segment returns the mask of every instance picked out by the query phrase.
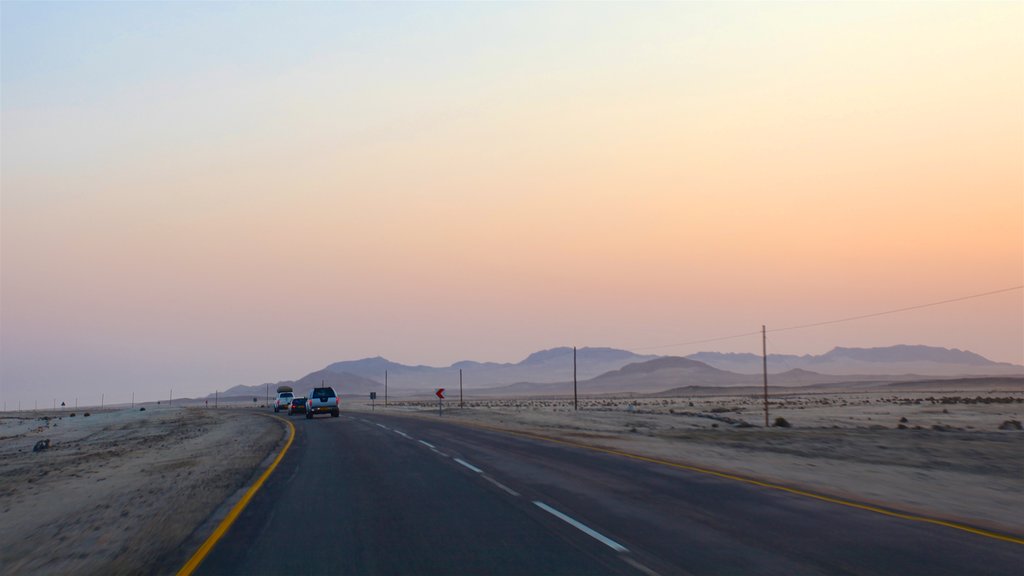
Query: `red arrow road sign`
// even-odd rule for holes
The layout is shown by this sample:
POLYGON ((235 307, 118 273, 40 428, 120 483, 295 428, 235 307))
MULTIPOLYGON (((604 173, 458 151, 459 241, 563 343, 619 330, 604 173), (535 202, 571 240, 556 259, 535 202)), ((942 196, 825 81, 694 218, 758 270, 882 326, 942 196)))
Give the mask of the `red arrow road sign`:
POLYGON ((438 398, 440 399, 444 399, 444 395, 443 394, 445 389, 443 388, 438 388, 435 393, 438 398))

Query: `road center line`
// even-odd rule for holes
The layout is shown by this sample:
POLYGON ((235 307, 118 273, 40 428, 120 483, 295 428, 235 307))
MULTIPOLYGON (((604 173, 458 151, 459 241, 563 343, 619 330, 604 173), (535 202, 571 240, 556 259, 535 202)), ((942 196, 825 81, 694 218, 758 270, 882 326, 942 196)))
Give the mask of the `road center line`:
POLYGON ((463 466, 477 473, 481 473, 484 472, 480 469, 459 458, 455 458, 454 460, 463 466))
POLYGON ((425 441, 421 440, 419 440, 420 443, 428 447, 433 450, 436 450, 436 447, 433 445, 425 441))
POLYGON ((407 439, 412 439, 412 438, 403 432, 398 430, 392 430, 396 433, 407 439))
MULTIPOLYGON (((623 561, 649 576, 660 576, 658 573, 638 562, 632 558, 626 555, 621 555, 620 557, 623 561)), ((690 574, 692 573, 686 572, 683 574, 690 574)))
POLYGON ((515 497, 519 497, 521 495, 519 493, 508 487, 491 477, 483 473, 482 477, 510 495, 515 497))
POLYGON ((388 427, 378 423, 376 423, 374 424, 381 428, 387 430, 391 430, 388 427))
POLYGON ((534 501, 535 505, 582 531, 588 535, 613 549, 618 552, 628 552, 627 548, 583 524, 551 507, 540 501, 534 501))

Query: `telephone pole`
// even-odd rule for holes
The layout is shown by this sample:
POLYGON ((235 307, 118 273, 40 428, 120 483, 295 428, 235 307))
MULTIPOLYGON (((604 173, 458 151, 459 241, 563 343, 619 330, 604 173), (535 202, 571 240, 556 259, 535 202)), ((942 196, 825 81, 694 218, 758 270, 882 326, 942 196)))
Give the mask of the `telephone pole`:
POLYGON ((386 369, 385 372, 385 389, 384 393, 385 399, 385 405, 387 408, 388 404, 388 373, 386 369))
POLYGON ((767 365, 766 342, 766 329, 764 325, 762 325, 762 340, 763 362, 763 375, 764 397, 765 428, 769 427, 769 417, 768 394, 767 365))
POLYGON ((573 350, 573 372, 574 394, 574 410, 578 410, 577 378, 577 359, 576 348, 574 345, 573 350))
POLYGON ((459 373, 460 395, 460 408, 464 408, 463 395, 463 370, 459 368, 459 373))

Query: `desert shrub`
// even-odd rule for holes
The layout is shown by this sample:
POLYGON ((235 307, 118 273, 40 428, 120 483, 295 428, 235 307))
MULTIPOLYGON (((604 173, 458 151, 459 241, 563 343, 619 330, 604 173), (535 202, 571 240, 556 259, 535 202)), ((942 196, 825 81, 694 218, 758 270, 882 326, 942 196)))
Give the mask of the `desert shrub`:
POLYGON ((772 425, 775 427, 781 427, 788 428, 792 426, 785 418, 781 417, 777 417, 772 425))

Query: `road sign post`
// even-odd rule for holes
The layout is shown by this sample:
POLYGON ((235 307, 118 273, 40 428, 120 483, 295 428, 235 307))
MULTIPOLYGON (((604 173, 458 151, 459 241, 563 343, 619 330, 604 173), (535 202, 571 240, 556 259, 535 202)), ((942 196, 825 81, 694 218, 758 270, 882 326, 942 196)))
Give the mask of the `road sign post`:
POLYGON ((371 411, 374 411, 375 407, 376 392, 370 392, 371 406, 371 411))
POLYGON ((436 396, 439 398, 439 416, 442 416, 443 403, 444 395, 444 388, 440 388, 435 391, 436 396))

